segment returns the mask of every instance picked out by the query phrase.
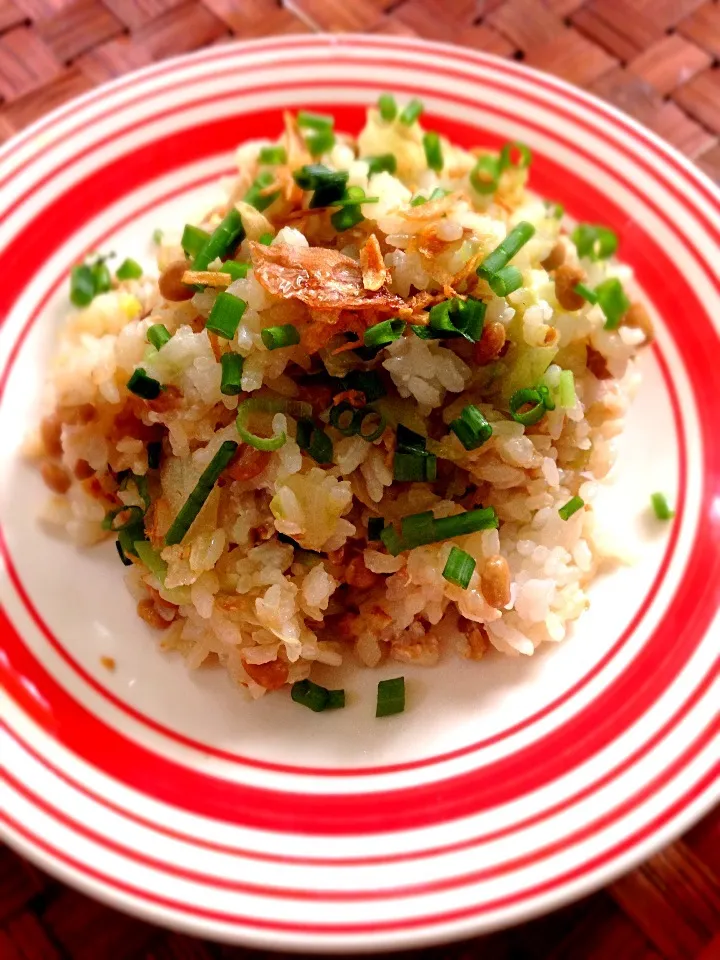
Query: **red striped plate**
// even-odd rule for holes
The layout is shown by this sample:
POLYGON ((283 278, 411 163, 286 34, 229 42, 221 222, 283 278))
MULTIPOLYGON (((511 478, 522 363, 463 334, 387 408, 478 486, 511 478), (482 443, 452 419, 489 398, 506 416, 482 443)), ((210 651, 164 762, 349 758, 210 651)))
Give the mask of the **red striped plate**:
POLYGON ((405 38, 294 37, 212 49, 135 74, 58 110, 10 143, 0 155, 0 477, 1 622, 0 683, 3 830, 10 844, 75 885, 147 918, 208 936, 260 945, 335 951, 397 947, 468 935, 532 916, 605 883, 687 828, 717 798, 720 473, 718 357, 720 203, 716 189, 683 158, 623 115, 556 80, 481 54, 405 38), (279 132, 283 107, 333 111, 341 128, 357 132, 366 106, 382 87, 424 99, 430 125, 465 145, 523 139, 534 149, 533 184, 540 193, 563 203, 571 216, 611 224, 652 305, 660 336, 643 365, 644 382, 622 440, 619 479, 599 500, 608 523, 625 528, 638 560, 594 585, 592 606, 569 640, 530 659, 490 660, 470 670, 450 661, 433 672, 408 672, 410 708, 402 717, 376 724, 373 691, 383 672, 353 675, 354 700, 331 724, 277 696, 249 706, 219 673, 187 674, 181 662, 163 655, 137 619, 110 548, 76 553, 45 535, 34 519, 43 495, 39 480, 17 455, 24 433, 35 414, 54 329, 65 311, 68 267, 87 251, 101 248, 150 259, 149 237, 156 226, 181 224, 213 199, 217 177, 232 169, 232 147, 246 138, 279 132), (662 532, 647 523, 647 497, 660 487, 677 503, 677 520, 662 532), (100 667, 101 654, 117 659, 115 674, 100 667))

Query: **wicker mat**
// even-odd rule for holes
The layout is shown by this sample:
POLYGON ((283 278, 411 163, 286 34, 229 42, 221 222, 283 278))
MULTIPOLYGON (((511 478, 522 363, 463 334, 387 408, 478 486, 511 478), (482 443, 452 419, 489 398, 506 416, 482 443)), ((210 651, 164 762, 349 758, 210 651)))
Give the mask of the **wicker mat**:
MULTIPOLYGON (((550 71, 613 102, 678 147, 716 180, 720 178, 720 4, 715 0, 284 0, 0 0, 0 139, 5 139, 56 105, 111 78, 163 58, 232 39, 314 30, 379 32, 425 36, 493 52, 550 71)), ((642 960, 720 960, 720 811, 714 812, 678 842, 606 890, 532 923, 471 942, 413 953, 413 960, 642 960)), ((164 931, 111 910, 54 881, 6 849, 0 847, 0 960, 202 960, 277 956, 215 945, 164 931)))

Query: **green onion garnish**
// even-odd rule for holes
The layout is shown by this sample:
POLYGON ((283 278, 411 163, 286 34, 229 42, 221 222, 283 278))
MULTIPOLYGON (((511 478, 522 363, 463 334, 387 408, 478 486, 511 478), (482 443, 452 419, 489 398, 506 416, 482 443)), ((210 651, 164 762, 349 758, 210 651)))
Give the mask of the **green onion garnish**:
POLYGON ((483 195, 494 193, 497 188, 501 172, 500 161, 498 157, 488 155, 480 157, 470 174, 470 182, 473 188, 479 193, 483 195))
POLYGON ((300 343, 300 335, 298 329, 292 324, 268 327, 261 331, 261 339, 266 348, 270 351, 280 348, 296 345, 300 343))
POLYGON ((539 390, 532 388, 525 388, 517 391, 510 397, 509 407, 512 418, 525 426, 530 426, 539 422, 547 411, 544 399, 539 390), (520 412, 527 404, 533 404, 530 409, 520 412))
POLYGON ((444 163, 442 149, 439 135, 433 131, 427 131, 423 137, 423 145, 428 168, 439 173, 443 168, 444 163))
POLYGON ((549 201, 544 201, 548 215, 549 216, 560 221, 564 215, 564 206, 560 203, 549 201))
POLYGON ((228 396, 237 396, 241 391, 241 382, 243 367, 243 358, 238 354, 231 352, 221 355, 221 394, 228 396))
POLYGON ((345 690, 330 690, 308 679, 300 681, 296 681, 291 687, 291 697, 293 701, 307 707, 315 712, 321 712, 328 709, 345 707, 345 690))
POLYGON ((129 506, 124 505, 107 512, 101 523, 102 529, 107 531, 116 532, 137 527, 142 527, 144 522, 144 512, 140 507, 135 505, 129 506), (116 518, 120 516, 126 517, 120 523, 116 523, 116 518))
POLYGON ((376 715, 377 718, 402 713, 405 708, 405 684, 404 677, 400 677, 381 681, 378 684, 377 694, 376 715))
POLYGON ((574 496, 563 506, 559 508, 558 513, 560 517, 563 521, 567 521, 570 517, 584 506, 584 500, 578 496, 574 496))
POLYGON ((435 455, 427 453, 407 452, 395 451, 393 465, 393 478, 399 482, 433 482, 437 477, 437 459, 435 455))
POLYGON ((320 156, 332 149, 335 143, 335 136, 331 128, 328 128, 307 134, 305 138, 306 145, 313 156, 320 156))
POLYGON ((435 187, 429 197, 429 201, 437 200, 449 195, 449 191, 439 187, 435 187))
POLYGON ((489 284, 494 293, 499 297, 505 297, 521 287, 523 282, 523 277, 521 271, 513 265, 507 265, 494 274, 487 278, 489 284))
POLYGON ((163 586, 164 586, 168 568, 167 564, 147 540, 140 540, 134 543, 135 552, 141 561, 163 586))
POLYGON ((551 411, 555 409, 556 405, 553 397, 548 386, 543 384, 542 384, 537 387, 537 392, 539 393, 546 410, 551 411))
POLYGON ((319 131, 333 128, 334 124, 334 117, 330 115, 319 114, 305 111, 299 111, 297 115, 297 123, 299 127, 319 131))
POLYGON ((360 158, 368 164, 368 176, 384 171, 393 174, 397 171, 397 162, 396 157, 392 154, 384 154, 382 155, 360 158))
POLYGON ((296 441, 301 450, 306 451, 318 464, 327 464, 332 462, 333 452, 333 446, 330 437, 309 418, 299 419, 297 427, 296 441))
POLYGON ((287 400, 258 397, 245 399, 239 406, 236 421, 236 427, 239 434, 244 441, 257 449, 270 452, 278 449, 284 445, 287 439, 285 431, 266 439, 253 434, 247 429, 249 417, 253 413, 285 413, 295 417, 308 418, 312 412, 312 408, 309 403, 287 400))
POLYGON ((159 246, 162 242, 163 237, 164 233, 162 229, 156 228, 152 233, 151 237, 153 244, 159 246))
POLYGON ((181 239, 181 245, 186 255, 190 258, 195 258, 200 251, 210 238, 210 234, 201 228, 190 224, 186 224, 181 239))
POLYGON ((419 195, 411 199, 410 206, 415 207, 427 203, 427 199, 424 195, 419 195))
POLYGON ((348 373, 342 380, 342 385, 345 390, 357 390, 363 393, 368 403, 372 402, 385 396, 387 391, 378 372, 374 370, 367 371, 354 370, 348 373))
POLYGON ((100 259, 91 267, 95 290, 95 295, 109 291, 112 287, 112 278, 108 267, 104 259, 100 259))
POLYGON ((453 545, 442 573, 443 578, 463 589, 467 589, 476 565, 475 559, 467 553, 453 545))
POLYGON ((119 539, 115 541, 116 550, 124 566, 132 566, 133 561, 127 557, 126 557, 119 539))
POLYGON ((433 541, 434 535, 434 517, 432 511, 426 511, 421 513, 407 516, 401 519, 401 536, 403 541, 413 547, 429 543, 433 541))
POLYGON ((397 428, 396 441, 397 448, 403 452, 414 452, 425 453, 427 440, 424 436, 399 423, 397 428))
POLYGON ((170 340, 172 336, 163 324, 153 324, 147 331, 147 339, 152 346, 157 350, 160 350, 162 346, 170 340))
POLYGON ((651 494, 651 502, 655 515, 658 520, 666 521, 671 519, 675 516, 675 512, 669 507, 665 494, 658 492, 651 494))
POLYGON ((488 507, 465 511, 465 513, 435 520, 434 525, 435 541, 443 540, 465 535, 487 529, 494 529, 498 527, 498 517, 493 507, 488 507))
POLYGON ((500 156, 500 165, 503 170, 508 168, 525 169, 530 166, 532 159, 532 153, 529 147, 523 143, 517 141, 507 143, 503 146, 500 156), (515 150, 519 155, 516 163, 514 159, 515 150))
POLYGON ((312 208, 332 205, 343 197, 349 174, 345 171, 334 171, 322 164, 308 164, 293 172, 293 178, 301 189, 315 191, 310 203, 312 208))
POLYGON ((482 334, 486 309, 486 304, 482 301, 468 297, 467 299, 453 298, 434 305, 429 312, 429 326, 435 335, 450 337, 460 335, 472 342, 477 342, 482 334))
POLYGON ((416 98, 412 98, 407 104, 400 114, 399 119, 401 123, 407 126, 412 126, 418 119, 423 112, 424 108, 423 102, 416 98))
POLYGON ((247 305, 245 301, 227 292, 220 292, 216 298, 205 325, 206 329, 230 341, 234 337, 247 305))
POLYGON ((193 264, 193 270, 198 271, 206 270, 211 262, 218 258, 222 258, 244 238, 244 230, 241 217, 236 208, 232 207, 194 257, 193 264))
POLYGON ((143 274, 143 267, 133 259, 127 258, 121 264, 116 271, 116 275, 117 279, 122 281, 134 279, 139 279, 143 274))
POLYGON ((397 105, 394 97, 388 93, 383 93, 378 100, 378 107, 381 118, 387 122, 393 121, 397 115, 397 105))
POLYGON ((347 205, 333 214, 330 219, 335 230, 340 233, 350 229, 365 219, 359 205, 347 205))
POLYGON ((617 329, 623 316, 629 309, 631 305, 618 278, 608 278, 600 283, 594 290, 595 297, 606 318, 604 328, 611 330, 617 329))
POLYGON ((369 542, 372 542, 380 540, 380 536, 385 524, 383 517, 371 517, 368 519, 367 530, 367 538, 369 542))
POLYGON ((363 338, 365 346, 370 347, 380 347, 388 345, 401 337, 406 327, 406 321, 399 319, 390 319, 376 324, 366 329, 363 338))
POLYGON ((95 283, 93 273, 90 267, 85 264, 73 267, 71 271, 70 298, 71 302, 77 307, 85 307, 91 302, 95 295, 95 283))
POLYGON ((559 377, 558 390, 558 402, 560 407, 564 409, 572 409, 576 404, 577 399, 574 380, 574 373, 570 370, 562 370, 559 377))
POLYGON ((251 264, 247 262, 243 261, 240 262, 232 260, 227 260, 222 263, 221 268, 221 272, 228 273, 231 277, 231 282, 240 279, 245 279, 250 268, 251 264))
POLYGON ((353 436, 357 434, 357 426, 355 422, 356 410, 350 403, 345 401, 332 407, 330 411, 329 421, 332 426, 345 436, 353 436))
POLYGON ((594 291, 585 284, 583 283, 577 283, 574 288, 576 293, 583 297, 586 301, 592 304, 597 303, 597 297, 594 291))
POLYGON ((462 410, 461 417, 450 422, 449 427, 458 438, 466 450, 473 450, 479 447, 489 440, 493 432, 492 427, 479 409, 473 405, 468 405, 462 410))
POLYGON ((571 238, 577 249, 578 256, 598 260, 607 259, 616 252, 618 245, 617 235, 611 230, 600 225, 584 224, 579 224, 573 232, 571 238))
POLYGON ((148 469, 157 469, 160 467, 162 452, 162 443, 159 441, 152 441, 147 444, 147 449, 148 469))
POLYGON ((179 544, 183 539, 205 503, 220 475, 230 462, 239 446, 237 442, 228 440, 223 442, 201 475, 195 487, 182 507, 167 533, 165 539, 167 545, 179 544))
POLYGON ((262 212, 270 206, 279 195, 279 191, 266 195, 261 192, 271 185, 275 180, 274 174, 270 171, 262 171, 256 178, 246 193, 243 200, 262 212))
POLYGON ((274 238, 274 234, 270 232, 265 232, 258 238, 258 242, 263 245, 271 245, 274 238))
POLYGON ((358 424, 357 434, 367 442, 372 443, 382 435, 386 427, 386 419, 381 413, 367 407, 358 412, 358 416, 357 420, 358 424), (371 422, 369 431, 364 427, 368 420, 371 422), (377 426, 372 427, 372 423, 377 418, 377 426))
POLYGON ((284 147, 280 145, 273 145, 264 147, 260 149, 258 157, 259 163, 266 165, 275 165, 284 164, 287 159, 286 151, 284 147))
POLYGON ((486 279, 495 274, 508 264, 508 263, 530 239, 535 234, 535 227, 526 221, 522 221, 516 225, 499 245, 485 258, 476 271, 478 275, 486 279))
POLYGON ((155 379, 148 376, 143 368, 138 368, 133 373, 127 383, 127 387, 130 391, 146 400, 153 400, 159 396, 161 389, 161 384, 155 379))

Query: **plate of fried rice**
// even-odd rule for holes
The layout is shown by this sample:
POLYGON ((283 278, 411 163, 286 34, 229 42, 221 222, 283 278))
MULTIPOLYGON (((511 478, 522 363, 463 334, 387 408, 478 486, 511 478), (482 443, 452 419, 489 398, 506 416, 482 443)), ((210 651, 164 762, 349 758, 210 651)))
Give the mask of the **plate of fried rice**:
POLYGON ((10 844, 71 884, 150 920, 210 937, 271 948, 345 952, 403 947, 465 936, 526 919, 606 883, 679 834, 717 799, 718 418, 719 200, 716 188, 675 151, 614 109, 552 78, 490 56, 405 38, 297 36, 215 48, 131 75, 62 107, 10 142, 1 153, 3 320, 0 336, 2 627, 0 670, 3 834, 10 844))

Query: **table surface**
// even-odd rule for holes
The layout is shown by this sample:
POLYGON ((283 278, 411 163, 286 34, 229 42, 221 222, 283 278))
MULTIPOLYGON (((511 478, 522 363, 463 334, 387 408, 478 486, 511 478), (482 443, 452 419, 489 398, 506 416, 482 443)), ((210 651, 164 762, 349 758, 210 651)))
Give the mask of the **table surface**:
MULTIPOLYGON (((319 30, 407 34, 458 43, 519 60, 558 75, 609 100, 670 141, 716 180, 720 181, 720 8, 719 0, 201 0, 0 0, 0 140, 6 139, 60 103, 114 77, 163 58, 231 40, 319 30)), ((720 960, 720 812, 716 810, 679 841, 606 889, 539 920, 477 940, 415 952, 412 960, 472 960, 601 960, 720 960)), ((105 907, 55 881, 0 846, 0 960, 210 960, 217 957, 250 960, 276 955, 215 945, 158 929, 105 907)))

